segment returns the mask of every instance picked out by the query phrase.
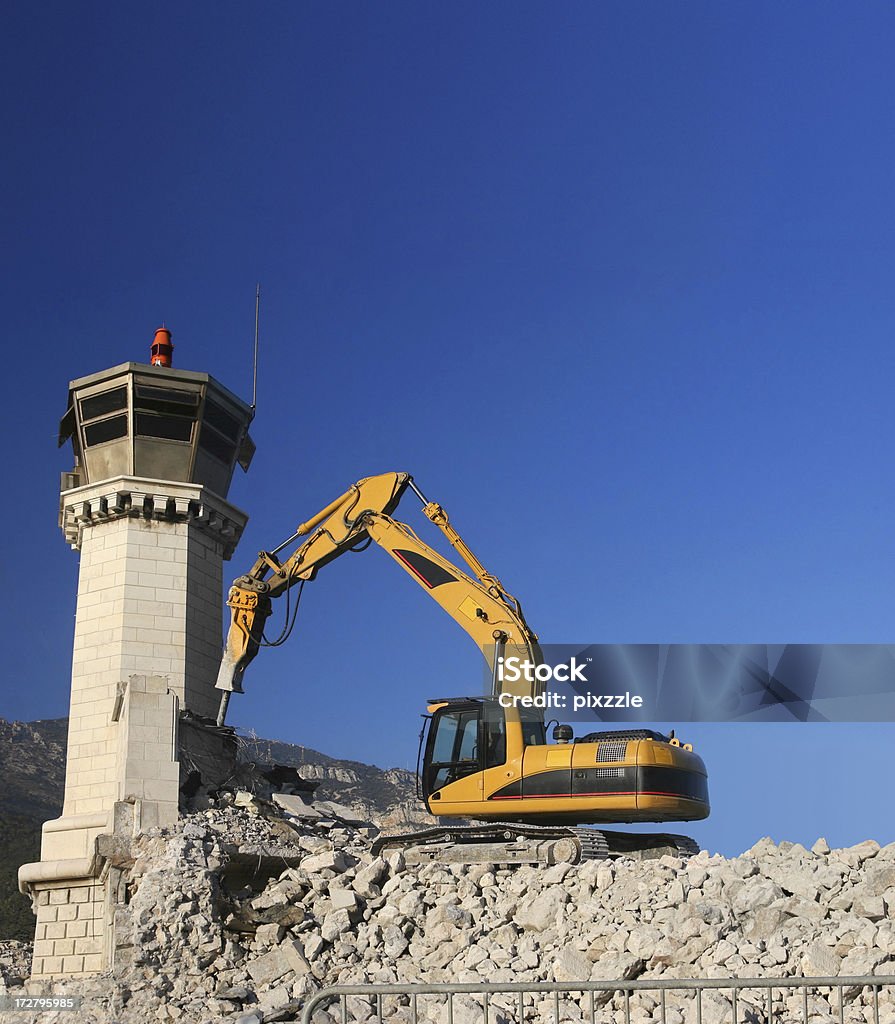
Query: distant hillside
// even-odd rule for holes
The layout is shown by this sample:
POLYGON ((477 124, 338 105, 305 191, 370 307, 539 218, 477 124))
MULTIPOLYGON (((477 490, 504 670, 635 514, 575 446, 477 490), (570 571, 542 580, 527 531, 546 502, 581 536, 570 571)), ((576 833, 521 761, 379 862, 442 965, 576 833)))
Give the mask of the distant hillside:
POLYGON ((311 748, 279 741, 240 737, 241 759, 296 766, 302 778, 320 780, 315 794, 320 798, 333 800, 352 807, 363 817, 373 820, 382 828, 409 821, 431 820, 422 810, 416 798, 415 773, 402 769, 382 769, 359 762, 333 758, 311 748))
POLYGON ((20 864, 39 858, 41 822, 59 815, 62 806, 67 730, 67 719, 39 721, 29 723, 11 722, 0 719, 0 872, 0 938, 32 940, 34 920, 28 899, 18 893, 17 872, 20 864))
MULTIPOLYGON (((33 936, 33 919, 28 900, 17 891, 17 873, 19 865, 39 858, 41 823, 61 814, 64 789, 65 756, 68 719, 59 719, 20 723, 0 719, 0 919, 0 939, 21 939, 30 941, 33 936)), ((303 778, 320 780, 316 795, 351 807, 358 815, 388 827, 411 821, 429 820, 416 804, 414 774, 402 769, 384 770, 358 762, 339 760, 308 747, 252 737, 240 737, 240 752, 243 760, 296 766, 303 778)))
POLYGON ((59 815, 62 803, 68 720, 62 719, 37 721, 28 723, 10 722, 0 718, 0 777, 3 783, 0 787, 0 813, 11 813, 39 817, 43 820, 59 815))

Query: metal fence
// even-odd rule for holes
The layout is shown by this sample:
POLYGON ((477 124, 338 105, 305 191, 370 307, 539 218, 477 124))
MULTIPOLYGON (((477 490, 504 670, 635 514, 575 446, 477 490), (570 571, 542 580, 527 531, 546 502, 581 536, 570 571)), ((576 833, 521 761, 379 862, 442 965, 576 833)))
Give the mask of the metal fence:
POLYGON ((327 987, 308 999, 302 1010, 301 1024, 312 1024, 316 1012, 338 1003, 336 1014, 338 1024, 346 1024, 356 1015, 350 1012, 349 998, 356 997, 368 1000, 377 1024, 394 1017, 412 1024, 431 1019, 443 1024, 455 1024, 455 996, 466 995, 475 998, 476 1007, 472 1015, 467 1001, 458 1024, 561 1024, 564 1008, 568 1019, 593 1024, 616 1019, 631 1024, 636 1009, 638 1020, 652 1020, 664 1024, 682 1017, 685 1024, 807 1024, 812 1021, 860 1022, 866 1024, 895 1024, 895 1000, 881 1017, 880 994, 883 988, 895 992, 895 976, 814 977, 649 979, 598 981, 443 984, 359 984, 327 987), (730 993, 726 1008, 714 1004, 704 1010, 706 992, 730 993), (669 1005, 672 993, 694 994, 684 1014, 679 1006, 669 1005), (569 1013, 561 1001, 564 994, 581 996, 577 1014, 569 1013), (830 990, 827 1013, 810 997, 830 990), (656 994, 649 1007, 635 1005, 639 993, 656 994), (794 995, 799 1007, 787 1006, 784 993, 794 995), (540 1005, 525 996, 545 996, 540 1005), (605 1005, 615 999, 616 1006, 605 1005))

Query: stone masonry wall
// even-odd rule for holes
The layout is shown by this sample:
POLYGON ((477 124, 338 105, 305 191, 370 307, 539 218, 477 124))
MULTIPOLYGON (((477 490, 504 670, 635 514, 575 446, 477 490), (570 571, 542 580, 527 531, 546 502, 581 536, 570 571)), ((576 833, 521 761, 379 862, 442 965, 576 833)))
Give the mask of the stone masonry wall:
POLYGON ((43 889, 37 893, 37 917, 32 974, 45 977, 62 976, 102 971, 106 966, 103 961, 104 887, 100 883, 72 885, 62 884, 43 889))
POLYGON ((73 659, 71 708, 64 816, 107 810, 118 796, 117 730, 112 718, 118 683, 135 674, 167 676, 169 689, 192 711, 212 717, 217 711, 217 693, 213 688, 222 643, 221 545, 189 523, 164 523, 138 518, 121 518, 93 525, 83 533, 73 659))

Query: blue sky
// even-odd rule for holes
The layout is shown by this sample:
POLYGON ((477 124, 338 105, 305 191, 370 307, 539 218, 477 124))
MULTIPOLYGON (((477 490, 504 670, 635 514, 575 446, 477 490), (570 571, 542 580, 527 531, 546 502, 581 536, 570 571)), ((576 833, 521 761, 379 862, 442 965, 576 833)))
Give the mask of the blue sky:
MULTIPOLYGON (((446 508, 472 547, 522 600, 533 627, 549 642, 892 642, 893 262, 893 9, 885 4, 637 3, 153 4, 18 4, 6 11, 0 89, 5 146, 2 268, 8 439, 3 578, 14 635, 0 711, 6 718, 58 717, 66 712, 77 561, 56 527, 58 475, 71 461, 54 443, 69 379, 145 355, 161 320, 173 330, 177 366, 206 371, 248 396, 254 282, 263 282, 262 343, 255 464, 230 492, 252 521, 226 576, 231 578, 361 475, 405 468, 446 508)), ((479 683, 478 655, 466 639, 378 550, 331 565, 307 591, 290 645, 258 656, 231 722, 347 758, 411 766, 424 697, 479 683)), ((736 852, 765 834, 804 841, 895 840, 892 823, 878 821, 893 727, 689 727, 709 763, 716 813, 693 833, 713 849, 736 852)), ((409 498, 401 511, 422 532, 426 527, 409 498)))

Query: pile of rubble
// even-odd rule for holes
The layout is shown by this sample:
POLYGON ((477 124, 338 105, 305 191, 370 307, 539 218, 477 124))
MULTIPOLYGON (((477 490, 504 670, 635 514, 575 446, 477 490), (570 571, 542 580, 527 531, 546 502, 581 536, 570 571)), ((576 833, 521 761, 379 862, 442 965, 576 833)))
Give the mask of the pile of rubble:
MULTIPOLYGON (((733 860, 702 853, 688 860, 666 856, 654 861, 588 862, 577 866, 405 865, 402 854, 374 858, 370 849, 374 829, 349 823, 336 812, 311 820, 290 814, 288 808, 244 794, 229 806, 196 811, 171 830, 150 833, 135 840, 127 906, 118 912, 115 968, 109 977, 55 985, 56 990, 84 994, 83 1021, 265 1022, 298 1019, 303 1001, 324 986, 364 982, 567 981, 588 979, 895 974, 895 844, 882 848, 872 840, 850 849, 830 850, 822 839, 811 848, 764 839, 733 860)), ((711 991, 703 996, 702 1021, 711 1024, 731 1019, 728 993, 711 991)), ((693 993, 668 996, 665 1021, 674 1024, 696 1019, 693 993)), ((561 1021, 590 1021, 590 997, 569 995, 560 1000, 561 1021)), ((846 991, 848 1020, 873 1021, 868 991, 846 991)), ((810 996, 812 1020, 838 1019, 838 997, 820 992, 810 996)), ((658 1019, 657 994, 636 993, 631 1001, 633 1022, 658 1019)), ((452 1005, 453 1024, 476 1024, 482 1010, 472 997, 459 996, 452 1005)), ((526 1020, 553 1019, 553 997, 525 996, 526 1020)), ((518 997, 493 999, 491 1021, 518 1021, 518 997)), ((602 1021, 624 1021, 622 997, 597 995, 602 1021)), ((802 996, 777 992, 774 1000, 785 1019, 801 1019, 802 996)), ((383 1007, 388 1020, 409 1024, 412 1010, 404 997, 391 997, 383 1007)), ((444 997, 419 1002, 420 1018, 447 1024, 444 997)), ((368 1000, 349 999, 349 1018, 361 1022, 376 1015, 368 1000)), ((895 1017, 895 996, 882 991, 881 1020, 895 1017)), ((754 992, 752 1019, 764 1021, 764 993, 754 992)), ((333 1024, 337 1017, 320 1009, 316 1024, 333 1024)))
POLYGON ((4 994, 11 988, 18 988, 30 974, 32 944, 15 940, 0 941, 0 995, 4 994))

